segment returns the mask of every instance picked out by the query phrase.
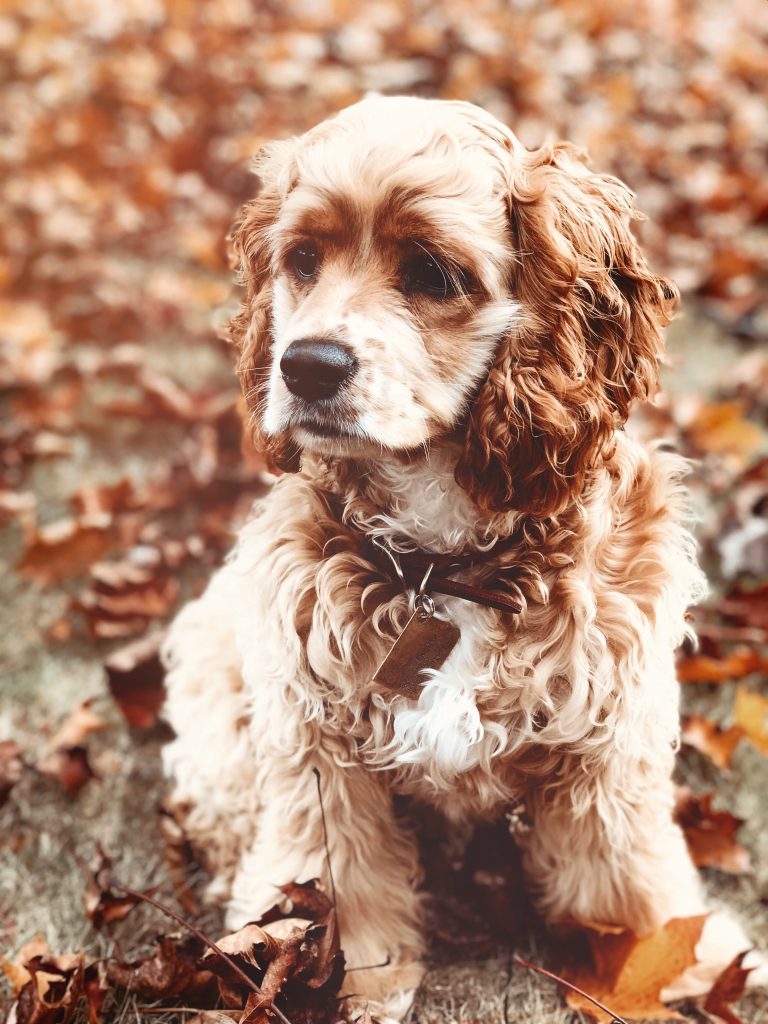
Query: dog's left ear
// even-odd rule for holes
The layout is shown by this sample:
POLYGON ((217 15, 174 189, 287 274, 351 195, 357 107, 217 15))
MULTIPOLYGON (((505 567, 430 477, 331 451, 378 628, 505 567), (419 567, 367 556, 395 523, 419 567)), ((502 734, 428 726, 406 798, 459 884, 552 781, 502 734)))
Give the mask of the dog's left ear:
POLYGON ((229 235, 235 269, 244 292, 240 309, 227 326, 226 334, 238 351, 238 366, 256 448, 264 455, 270 469, 296 473, 300 467, 300 450, 288 437, 267 435, 262 425, 273 339, 272 332, 273 271, 270 232, 277 221, 283 203, 291 188, 291 162, 296 149, 296 139, 266 144, 258 153, 252 167, 258 182, 256 197, 242 207, 229 235))
POLYGON ((639 218, 631 193, 618 179, 589 173, 578 150, 565 144, 529 152, 516 144, 510 146, 510 213, 516 260, 510 289, 521 305, 521 321, 502 342, 490 371, 470 411, 463 451, 456 469, 456 479, 484 511, 519 509, 541 517, 556 515, 581 491, 592 468, 609 452, 614 430, 626 420, 632 400, 651 396, 658 386, 658 366, 664 351, 662 329, 669 321, 678 294, 674 285, 651 273, 630 229, 631 220, 639 218))

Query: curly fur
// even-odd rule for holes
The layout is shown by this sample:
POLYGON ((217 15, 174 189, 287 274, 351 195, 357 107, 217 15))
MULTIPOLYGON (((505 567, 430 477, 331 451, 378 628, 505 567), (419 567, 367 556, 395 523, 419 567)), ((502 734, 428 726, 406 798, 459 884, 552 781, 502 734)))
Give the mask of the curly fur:
MULTIPOLYGON (((704 590, 685 524, 684 462, 674 454, 639 445, 620 430, 634 399, 653 394, 674 287, 650 273, 629 228, 636 211, 624 184, 590 172, 570 145, 526 151, 505 127, 471 104, 372 96, 297 139, 267 147, 256 162, 259 188, 232 232, 245 299, 230 327, 257 440, 274 467, 287 470, 242 532, 237 547, 201 599, 184 609, 168 638, 168 718, 178 734, 165 756, 189 829, 207 856, 233 925, 256 917, 277 899, 279 883, 327 874, 312 767, 322 772, 343 944, 351 967, 391 960, 388 968, 350 973, 347 990, 383 1020, 401 1019, 418 982, 423 941, 416 844, 392 804, 396 793, 435 805, 453 820, 489 818, 524 799, 532 826, 522 842, 529 881, 548 920, 602 921, 648 932, 671 917, 702 912, 705 903, 681 833, 672 820, 671 770, 679 733, 673 652, 686 632, 685 610, 704 590), (487 561, 462 575, 466 581, 503 587, 524 604, 518 617, 446 597, 438 612, 460 626, 461 640, 441 669, 427 672, 418 702, 379 688, 370 679, 410 614, 410 599, 372 557, 364 537, 383 539, 395 550, 487 551, 487 561), (292 340, 337 337, 355 354, 360 370, 329 412, 307 411, 281 380, 280 357, 292 340), (403 254, 417 245, 439 255, 460 286, 441 300, 409 293, 398 278, 403 254), (289 253, 307 237, 321 250, 321 267, 310 283, 291 277, 289 253)), ((707 926, 700 967, 683 978, 674 994, 695 992, 747 942, 733 921, 707 926)))

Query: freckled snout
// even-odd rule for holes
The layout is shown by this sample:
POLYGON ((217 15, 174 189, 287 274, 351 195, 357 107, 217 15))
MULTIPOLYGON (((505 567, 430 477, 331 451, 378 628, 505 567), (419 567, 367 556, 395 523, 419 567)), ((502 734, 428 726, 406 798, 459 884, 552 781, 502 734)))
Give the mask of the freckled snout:
POLYGON ((301 339, 291 343, 281 358, 280 367, 284 383, 293 394, 311 402, 334 397, 340 389, 356 372, 358 364, 354 356, 343 346, 333 341, 317 339, 301 339))

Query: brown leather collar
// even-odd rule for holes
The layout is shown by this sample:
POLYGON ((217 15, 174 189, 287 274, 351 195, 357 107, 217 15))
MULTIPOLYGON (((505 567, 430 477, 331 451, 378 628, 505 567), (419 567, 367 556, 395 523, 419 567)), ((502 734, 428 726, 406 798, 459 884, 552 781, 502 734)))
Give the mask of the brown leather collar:
POLYGON ((485 564, 519 543, 519 537, 513 536, 500 540, 489 549, 458 554, 445 554, 419 550, 404 552, 393 551, 376 542, 372 536, 348 519, 344 520, 340 498, 333 491, 325 490, 323 494, 334 516, 360 535, 366 547, 368 556, 388 575, 396 578, 407 586, 418 591, 428 574, 426 592, 455 597, 512 614, 519 614, 523 609, 522 602, 501 590, 491 590, 450 579, 457 572, 485 564))
POLYGON ((521 612, 523 607, 520 601, 499 590, 491 590, 450 579, 454 573, 486 563, 518 541, 514 539, 500 542, 487 551, 475 551, 463 554, 450 555, 418 550, 401 553, 384 549, 365 533, 364 538, 374 561, 391 575, 398 564, 402 574, 404 583, 418 589, 426 579, 426 591, 447 596, 452 596, 504 612, 517 614, 521 612))

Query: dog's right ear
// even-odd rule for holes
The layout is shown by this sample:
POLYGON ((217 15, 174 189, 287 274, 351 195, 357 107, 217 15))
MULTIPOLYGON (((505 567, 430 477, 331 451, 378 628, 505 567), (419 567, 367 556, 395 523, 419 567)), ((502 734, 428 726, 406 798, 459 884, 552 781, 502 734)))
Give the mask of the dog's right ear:
POLYGON ((245 290, 239 311, 225 327, 225 335, 238 349, 238 371, 249 415, 249 424, 257 450, 263 454, 270 469, 291 472, 299 471, 301 451, 286 435, 267 435, 263 429, 263 417, 271 365, 273 339, 272 330, 273 256, 269 235, 278 218, 284 201, 295 183, 292 166, 297 144, 296 139, 266 144, 255 157, 252 168, 258 180, 256 196, 242 207, 228 237, 231 247, 231 256, 238 282, 245 290))

